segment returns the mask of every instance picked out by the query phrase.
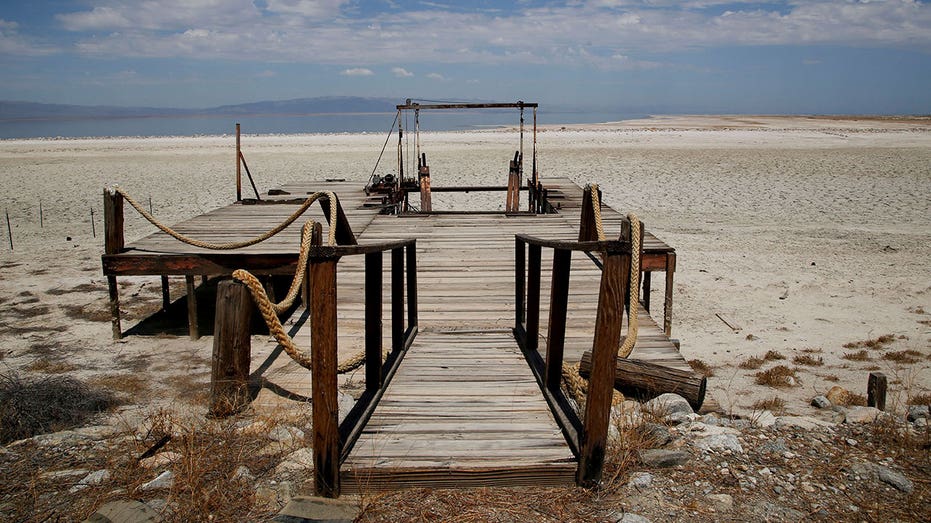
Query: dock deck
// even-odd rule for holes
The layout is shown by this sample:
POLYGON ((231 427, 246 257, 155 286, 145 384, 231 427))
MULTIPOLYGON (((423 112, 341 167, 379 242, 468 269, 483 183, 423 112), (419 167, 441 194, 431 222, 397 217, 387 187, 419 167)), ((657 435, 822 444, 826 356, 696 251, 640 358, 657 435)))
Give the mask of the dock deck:
MULTIPOLYGON (((447 214, 383 215, 366 205, 366 196, 357 184, 330 182, 282 187, 285 193, 268 199, 293 202, 316 190, 336 192, 360 245, 416 238, 418 333, 340 468, 343 491, 414 486, 569 484, 576 479, 577 458, 512 333, 515 311, 515 234, 526 234, 545 239, 573 240, 578 237, 582 189, 568 179, 549 179, 550 198, 558 214, 447 214)), ((286 274, 294 270, 303 217, 271 240, 255 246, 220 253, 182 244, 160 232, 126 245, 122 251, 104 256, 104 271, 110 277, 139 274, 182 275, 227 274, 241 266, 265 274, 286 274)), ((638 341, 630 357, 675 369, 690 370, 669 334, 675 250, 651 234, 645 232, 643 270, 666 271, 667 290, 662 328, 649 314, 649 278, 645 278, 638 341)), ((576 363, 594 342, 601 270, 583 251, 572 251, 564 361, 576 363)), ((297 207, 292 203, 252 205, 234 204, 178 224, 175 230, 213 243, 250 238, 278 224, 297 207)), ((366 316, 363 257, 347 257, 338 265, 339 357, 343 358, 363 347, 366 316)), ((310 397, 310 373, 283 355, 267 373, 267 378, 296 396, 310 397)), ((549 309, 552 250, 546 249, 542 257, 541 308, 549 309)), ((605 205, 602 212, 607 232, 619 234, 621 215, 605 205)), ((293 337, 299 346, 310 347, 310 322, 301 322, 293 337)), ((309 217, 324 221, 318 207, 309 217)), ((546 332, 547 318, 542 316, 540 332, 546 332)), ((544 352, 547 341, 541 336, 539 351, 544 352)))

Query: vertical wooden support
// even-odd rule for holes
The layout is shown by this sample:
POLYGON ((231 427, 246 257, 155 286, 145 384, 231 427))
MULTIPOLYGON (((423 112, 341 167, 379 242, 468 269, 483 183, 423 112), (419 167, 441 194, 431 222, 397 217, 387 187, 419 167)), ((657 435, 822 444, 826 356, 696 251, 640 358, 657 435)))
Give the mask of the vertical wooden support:
POLYGON ((224 280, 219 283, 217 291, 210 398, 210 414, 214 416, 227 416, 239 411, 249 403, 251 399, 248 387, 251 356, 251 319, 254 307, 253 301, 247 286, 234 280, 224 280))
POLYGON ((583 190, 583 194, 580 215, 580 224, 578 241, 597 241, 598 238, 594 215, 593 187, 588 183, 583 190))
POLYGON ((666 256, 665 281, 664 318, 664 331, 667 336, 671 336, 672 332, 673 295, 674 277, 676 266, 676 256, 675 252, 669 252, 666 256))
POLYGON ((586 399, 577 475, 577 484, 587 487, 596 486, 601 478, 605 455, 615 376, 615 365, 620 337, 626 290, 629 274, 630 254, 608 254, 605 258, 600 287, 593 345, 592 364, 588 395, 586 399))
POLYGON ((649 312, 650 310, 651 284, 651 279, 652 271, 644 271, 642 274, 642 283, 641 300, 643 304, 646 311, 649 312))
POLYGON ((417 279, 416 243, 406 246, 406 266, 407 288, 407 329, 409 330, 418 327, 417 279))
POLYGON ((338 426, 337 369, 338 346, 337 341, 337 276, 335 259, 318 259, 310 261, 310 270, 314 295, 311 304, 312 386, 313 426, 314 487, 316 495, 327 497, 338 497, 340 493, 339 463, 341 448, 338 426))
POLYGON ((541 264, 542 250, 540 245, 531 244, 529 247, 529 262, 527 278, 528 283, 527 292, 527 337, 526 346, 529 351, 538 351, 540 319, 541 264))
POLYGON ((241 165, 241 148, 240 127, 240 123, 236 123, 236 202, 242 201, 241 165))
POLYGON ((521 239, 517 238, 515 240, 515 328, 521 328, 523 324, 525 316, 525 296, 526 268, 526 245, 521 239))
POLYGON ((521 165, 522 159, 520 150, 515 153, 514 159, 510 161, 509 169, 505 212, 519 212, 519 194, 521 182, 521 165))
POLYGON ((187 303, 187 307, 189 327, 189 335, 192 340, 196 340, 200 338, 199 333, 197 309, 196 290, 194 275, 186 275, 187 303))
MULTIPOLYGON (((113 188, 106 188, 104 194, 105 254, 119 254, 124 248, 124 230, 123 197, 113 188)), ((107 275, 113 339, 118 339, 122 337, 117 276, 107 275)))
POLYGON ((366 389, 372 391, 379 389, 383 381, 382 368, 382 323, 383 305, 382 301, 383 273, 383 256, 381 251, 365 254, 365 280, 364 284, 365 300, 365 327, 366 389))
MULTIPOLYGON (((331 205, 336 204, 336 217, 337 221, 336 228, 336 242, 340 245, 354 245, 358 244, 344 211, 337 197, 334 202, 330 202, 328 198, 322 198, 319 200, 322 211, 328 223, 330 221, 331 205)), ((333 226, 331 223, 328 225, 333 226)))
POLYGON ((567 250, 555 249, 554 255, 551 284, 550 310, 548 328, 548 339, 545 363, 544 385, 551 390, 558 390, 561 382, 565 336, 571 257, 572 252, 567 250))
POLYGON ((170 298, 170 293, 169 280, 167 275, 161 275, 162 304, 162 310, 167 311, 170 306, 171 301, 170 298))
POLYGON ((404 340, 404 256, 403 247, 392 249, 391 262, 391 292, 392 302, 391 306, 392 322, 392 351, 397 352, 403 350, 404 340))
POLYGON ((885 409, 887 385, 887 379, 884 373, 878 372, 871 372, 868 377, 867 396, 867 405, 878 409, 884 411, 885 409))
POLYGON ((431 182, 429 166, 426 163, 425 152, 419 162, 419 167, 418 171, 421 201, 421 212, 432 212, 431 182))

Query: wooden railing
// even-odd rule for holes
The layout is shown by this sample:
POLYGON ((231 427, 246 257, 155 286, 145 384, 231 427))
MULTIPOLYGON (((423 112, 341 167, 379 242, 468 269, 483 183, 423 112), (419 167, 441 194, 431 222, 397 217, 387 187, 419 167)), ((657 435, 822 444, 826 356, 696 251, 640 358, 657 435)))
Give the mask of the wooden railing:
POLYGON ((530 212, 537 214, 552 214, 558 212, 550 203, 548 199, 548 191, 542 182, 538 181, 534 182, 528 179, 529 203, 530 212))
POLYGON ((615 363, 621 335, 621 322, 628 290, 631 252, 630 230, 628 225, 618 241, 551 241, 520 234, 515 237, 516 260, 515 281, 515 336, 579 462, 576 479, 578 484, 585 486, 597 486, 602 474, 614 386, 615 363), (560 388, 562 376, 572 251, 596 252, 603 254, 603 262, 592 350, 592 365, 588 391, 581 420, 560 388), (553 259, 545 356, 539 353, 540 322, 541 262, 543 248, 553 249, 553 259))
MULTIPOLYGON (((340 464, 345 460, 418 331, 416 240, 361 245, 311 246, 306 279, 310 291, 303 295, 311 321, 311 392, 313 409, 312 436, 315 494, 335 498, 340 494, 340 464), (365 357, 365 390, 345 419, 339 424, 337 369, 338 363, 337 264, 342 256, 365 255, 364 283, 365 307, 364 345, 365 357), (383 362, 383 293, 384 253, 390 251, 391 297, 391 351, 383 362), (405 315, 405 293, 408 301, 405 315)), ((214 415, 225 415, 236 411, 249 402, 250 325, 253 303, 245 284, 225 279, 218 288, 211 396, 211 410, 214 415)))

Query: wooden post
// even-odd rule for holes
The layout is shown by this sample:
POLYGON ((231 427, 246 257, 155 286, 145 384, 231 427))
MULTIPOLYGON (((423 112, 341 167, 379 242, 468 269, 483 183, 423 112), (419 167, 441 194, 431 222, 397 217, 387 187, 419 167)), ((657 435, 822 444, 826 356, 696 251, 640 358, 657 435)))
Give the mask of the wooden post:
POLYGON ((642 283, 641 300, 643 303, 645 309, 648 313, 650 310, 651 282, 652 271, 644 271, 642 274, 642 283))
POLYGON ((391 307, 392 321, 392 351, 397 352, 403 350, 404 340, 404 256, 403 247, 392 249, 391 262, 391 289, 392 303, 391 307))
POLYGON ((338 421, 337 372, 338 345, 337 340, 337 259, 311 259, 310 270, 314 294, 311 303, 312 386, 313 426, 314 490, 316 495, 334 498, 340 495, 339 463, 341 450, 338 421))
POLYGON ((515 242, 515 328, 521 328, 524 322, 525 312, 524 308, 525 304, 526 261, 526 247, 524 242, 520 239, 516 237, 515 242))
POLYGON ((432 212, 431 182, 429 166, 426 163, 425 152, 422 156, 418 170, 421 202, 421 212, 432 212))
POLYGON ((242 201, 241 165, 241 146, 240 127, 240 123, 236 123, 236 202, 242 201))
POLYGON ((580 215, 580 224, 578 241, 597 241, 598 239, 596 226, 594 216, 593 187, 588 183, 583 190, 583 194, 580 215))
POLYGON ((170 295, 169 280, 167 275, 161 275, 162 304, 162 310, 167 311, 170 306, 170 295))
POLYGON ((196 289, 194 275, 186 275, 187 304, 189 328, 189 335, 192 340, 196 340, 200 338, 199 333, 197 308, 196 289))
POLYGON ((251 356, 251 319, 254 307, 251 295, 247 287, 243 284, 234 280, 224 280, 218 284, 216 306, 211 383, 210 414, 214 416, 227 416, 237 412, 249 404, 251 398, 248 387, 251 356))
POLYGON ((664 331, 667 337, 672 335, 673 292, 674 280, 674 274, 676 267, 676 256, 675 252, 671 252, 666 255, 665 280, 664 319, 664 331))
POLYGON ((548 339, 545 363, 544 383, 548 389, 555 391, 559 389, 561 381, 564 349, 571 257, 572 252, 567 250, 555 249, 554 256, 551 283, 550 312, 548 326, 548 339))
POLYGON ((515 152, 514 159, 510 161, 509 168, 508 180, 505 212, 519 212, 519 195, 521 182, 520 178, 522 157, 520 151, 515 152))
POLYGON ((540 312, 541 262, 542 249, 540 245, 529 244, 529 262, 527 278, 527 336, 526 347, 528 351, 537 351, 539 342, 540 312))
MULTIPOLYGON (((615 371, 614 388, 625 394, 638 399, 649 399, 668 392, 676 393, 686 399, 696 412, 701 408, 706 392, 707 378, 691 371, 681 370, 652 363, 645 361, 618 357, 615 361, 615 371)), ((589 378, 592 367, 592 354, 589 350, 582 354, 579 372, 582 377, 589 378)))
POLYGON ((604 462, 615 377, 615 364, 621 332, 622 317, 624 308, 626 283, 629 276, 630 254, 606 254, 601 280, 593 344, 592 366, 585 408, 577 474, 577 484, 586 487, 596 486, 600 481, 604 462))
POLYGON ((90 220, 92 228, 92 238, 96 238, 95 214, 93 206, 91 207, 90 212, 90 220))
POLYGON ((887 385, 887 379, 884 373, 878 372, 871 372, 868 377, 867 398, 867 405, 878 409, 884 411, 885 409, 887 385))
POLYGON ((379 389, 383 383, 382 366, 382 321, 383 305, 382 301, 383 273, 383 256, 381 251, 365 254, 365 279, 364 283, 365 301, 365 354, 366 390, 373 391, 379 389))
MULTIPOLYGON (((105 254, 117 254, 123 251, 125 245, 124 240, 124 229, 123 196, 113 188, 106 188, 104 192, 104 216, 105 254)), ((118 339, 122 337, 117 276, 107 275, 113 339, 118 339)))
POLYGON ((407 288, 407 330, 418 327, 417 281, 416 243, 406 246, 406 266, 407 288))
POLYGON ((328 198, 322 198, 319 200, 323 214, 330 226, 334 226, 330 222, 331 205, 336 204, 336 217, 337 221, 336 228, 336 242, 340 245, 356 245, 358 244, 344 211, 337 196, 334 202, 330 202, 328 198))
POLYGON ((7 228, 8 230, 8 236, 11 253, 14 249, 14 246, 12 236, 11 223, 9 215, 8 210, 5 210, 7 228))

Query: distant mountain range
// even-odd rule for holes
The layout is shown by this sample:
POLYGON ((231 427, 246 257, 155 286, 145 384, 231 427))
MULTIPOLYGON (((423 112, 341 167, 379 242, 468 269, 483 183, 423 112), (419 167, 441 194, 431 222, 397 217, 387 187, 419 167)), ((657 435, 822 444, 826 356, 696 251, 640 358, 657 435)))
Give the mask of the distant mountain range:
POLYGON ((173 116, 224 115, 293 115, 331 113, 372 113, 395 112, 395 106, 404 100, 389 98, 347 97, 323 97, 303 98, 279 101, 264 101, 197 109, 162 108, 156 107, 87 106, 79 105, 54 104, 14 101, 0 101, 0 120, 68 119, 121 118, 135 118, 173 116))

